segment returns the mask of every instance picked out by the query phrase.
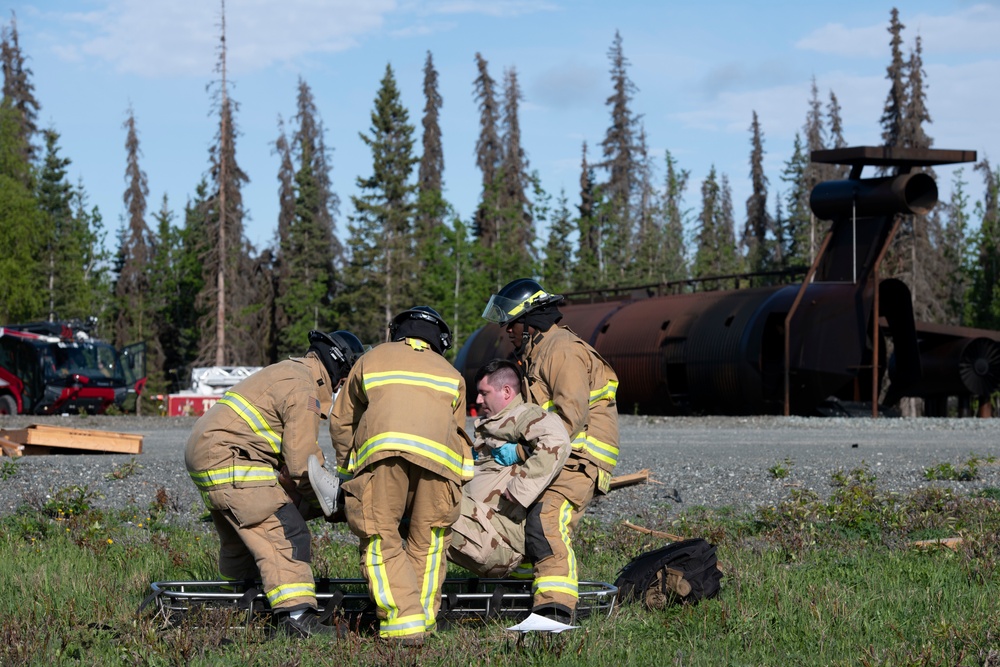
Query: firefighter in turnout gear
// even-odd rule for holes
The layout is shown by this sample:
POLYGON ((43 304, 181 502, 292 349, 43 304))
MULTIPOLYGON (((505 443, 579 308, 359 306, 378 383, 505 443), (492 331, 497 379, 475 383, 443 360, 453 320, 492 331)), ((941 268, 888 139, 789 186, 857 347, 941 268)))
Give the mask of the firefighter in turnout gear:
POLYGON ((220 539, 219 571, 225 581, 262 580, 265 595, 280 626, 293 636, 332 633, 333 627, 320 624, 311 565, 311 536, 305 520, 322 516, 314 490, 310 487, 307 461, 311 454, 323 461, 318 439, 320 425, 332 406, 333 394, 364 350, 358 338, 346 331, 309 332, 310 347, 304 357, 284 360, 256 372, 233 387, 196 422, 186 447, 185 460, 188 472, 202 495, 220 539))
POLYGON ((474 447, 476 461, 474 478, 463 488, 462 515, 454 525, 449 559, 482 577, 503 578, 522 573, 518 568, 524 557, 526 507, 530 507, 561 471, 571 449, 569 437, 560 419, 537 405, 524 402, 520 394, 521 384, 520 372, 514 363, 497 359, 483 366, 476 375, 477 404, 483 416, 475 422, 476 436, 474 447), (510 465, 510 456, 524 462, 510 465))
POLYGON ((577 561, 572 546, 572 534, 585 508, 597 493, 606 493, 619 455, 619 438, 616 403, 617 377, 608 363, 589 345, 569 329, 556 325, 562 316, 557 307, 564 298, 547 292, 534 280, 523 278, 512 281, 491 297, 483 313, 484 318, 505 328, 523 366, 522 392, 525 399, 557 414, 571 439, 572 452, 558 477, 529 509, 525 527, 526 557, 534 565, 533 612, 566 622, 572 620, 578 597, 577 561))
POLYGON ((426 634, 434 630, 446 571, 446 556, 451 537, 451 527, 460 512, 461 486, 473 476, 472 444, 465 432, 465 384, 460 374, 442 355, 452 344, 448 326, 433 308, 420 306, 396 314, 389 325, 389 341, 372 349, 355 365, 335 402, 330 421, 330 432, 337 458, 338 473, 348 480, 342 484, 346 517, 351 530, 359 537, 361 568, 377 608, 380 637, 408 645, 422 645, 426 634))

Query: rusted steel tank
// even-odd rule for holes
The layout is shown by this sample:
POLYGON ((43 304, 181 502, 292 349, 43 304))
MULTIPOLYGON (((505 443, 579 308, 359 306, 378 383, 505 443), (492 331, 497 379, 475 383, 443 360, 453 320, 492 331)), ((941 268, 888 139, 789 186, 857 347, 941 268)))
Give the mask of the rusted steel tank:
MULTIPOLYGON (((851 165, 850 179, 818 184, 811 194, 813 212, 832 223, 816 261, 801 284, 641 298, 631 295, 614 300, 561 305, 562 322, 601 353, 619 375, 619 411, 652 414, 816 414, 820 405, 829 398, 876 403, 889 379, 889 394, 896 400, 903 396, 985 395, 1000 386, 1000 338, 946 328, 936 331, 916 327, 908 287, 897 279, 879 279, 878 267, 903 215, 924 215, 937 203, 937 189, 932 176, 910 170, 923 166, 974 161, 976 152, 878 147, 859 147, 813 152, 813 161, 851 165), (862 166, 895 167, 896 175, 861 180, 862 166), (892 339, 892 358, 886 357, 887 340, 892 339)), ((474 398, 474 372, 490 359, 512 357, 513 348, 501 328, 491 324, 472 334, 455 360, 474 398)))

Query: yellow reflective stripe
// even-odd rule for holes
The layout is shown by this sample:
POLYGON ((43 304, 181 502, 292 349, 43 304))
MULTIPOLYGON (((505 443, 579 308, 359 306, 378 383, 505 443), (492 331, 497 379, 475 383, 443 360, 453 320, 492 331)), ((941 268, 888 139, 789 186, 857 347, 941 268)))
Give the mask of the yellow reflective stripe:
POLYGON ((202 471, 190 471, 189 475, 197 487, 202 490, 208 490, 219 485, 251 482, 272 481, 277 482, 277 474, 271 466, 249 465, 241 465, 202 471))
POLYGON ((315 582, 301 582, 281 585, 267 592, 266 595, 269 602, 272 607, 282 602, 299 597, 315 597, 315 582))
POLYGON ((338 476, 343 480, 348 480, 352 478, 357 468, 356 455, 356 450, 351 449, 346 467, 337 465, 336 469, 338 476))
POLYGON ((568 553, 567 561, 568 567, 568 576, 574 583, 578 580, 577 569, 577 562, 571 539, 569 527, 571 523, 573 515, 573 506, 568 500, 564 500, 560 509, 559 529, 561 538, 568 553))
POLYGON ((445 527, 432 527, 430 543, 427 551, 421 589, 421 602, 426 621, 426 627, 428 631, 432 630, 436 622, 434 606, 435 599, 438 595, 439 573, 440 568, 445 566, 443 562, 445 527))
POLYGON ((555 412, 556 408, 554 402, 555 401, 550 400, 541 405, 542 409, 548 412, 555 412))
POLYGON ((381 550, 382 539, 380 535, 373 535, 370 540, 366 550, 364 564, 365 572, 370 583, 370 588, 377 605, 386 612, 388 621, 392 621, 397 615, 399 611, 394 600, 389 584, 389 580, 381 550))
POLYGON ((385 371, 383 372, 369 373, 364 375, 364 387, 366 395, 371 389, 391 384, 400 384, 421 387, 443 392, 455 398, 459 397, 459 380, 455 378, 402 371, 385 371))
POLYGON ((253 432, 265 440, 271 447, 275 454, 281 454, 281 438, 273 431, 259 411, 243 397, 232 391, 227 391, 219 402, 230 407, 248 424, 253 432))
POLYGON ((517 579, 529 579, 533 578, 533 564, 524 562, 522 562, 508 575, 510 578, 517 579))
POLYGON ((567 576, 544 576, 536 577, 533 584, 533 594, 548 592, 553 592, 567 594, 573 597, 578 597, 578 584, 577 561, 572 545, 570 530, 570 526, 573 516, 573 505, 568 500, 564 500, 560 506, 558 523, 560 538, 567 551, 567 576))
POLYGON ((507 313, 510 318, 514 318, 520 313, 535 299, 540 296, 544 296, 546 294, 543 289, 536 292, 520 303, 507 313))
POLYGON ((442 444, 420 436, 398 432, 384 432, 376 435, 368 439, 357 453, 356 468, 364 468, 367 460, 373 455, 382 451, 402 451, 419 455, 444 466, 463 479, 471 479, 474 472, 474 460, 459 454, 442 444))
POLYGON ((532 590, 534 595, 546 592, 551 592, 567 594, 575 598, 578 597, 578 584, 575 578, 556 576, 547 576, 545 577, 537 577, 534 581, 532 590))
POLYGON ((392 637, 407 636, 415 634, 422 634, 425 630, 425 626, 426 622, 423 614, 415 614, 401 617, 392 620, 380 621, 379 631, 380 637, 392 637))
POLYGON ((619 448, 615 446, 601 441, 591 436, 587 436, 585 431, 581 431, 574 439, 572 443, 572 448, 578 450, 582 450, 592 456, 596 459, 612 466, 616 466, 619 455, 619 448))
POLYGON ((615 400, 619 382, 614 380, 609 380, 604 387, 599 388, 590 392, 590 396, 589 403, 593 404, 600 400, 605 399, 611 401, 615 400))

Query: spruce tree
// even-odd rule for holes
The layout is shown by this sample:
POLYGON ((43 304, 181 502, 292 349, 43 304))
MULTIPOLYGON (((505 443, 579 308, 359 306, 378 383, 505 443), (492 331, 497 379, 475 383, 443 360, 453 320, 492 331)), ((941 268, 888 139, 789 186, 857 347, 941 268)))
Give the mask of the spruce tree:
POLYGON ((20 145, 23 159, 30 163, 34 162, 36 155, 34 141, 38 131, 37 124, 37 116, 40 106, 34 95, 34 85, 31 80, 32 70, 26 67, 26 59, 20 47, 16 21, 16 17, 12 14, 9 26, 4 26, 0 32, 0 65, 3 75, 3 98, 16 113, 18 133, 22 140, 20 145))
POLYGON ((902 31, 905 27, 899 20, 899 14, 898 9, 894 7, 891 11, 890 23, 888 30, 891 36, 890 43, 891 61, 887 68, 886 78, 890 81, 890 87, 880 121, 882 129, 882 139, 885 146, 893 147, 901 145, 900 140, 904 130, 904 111, 907 105, 906 68, 903 58, 902 45, 902 31))
POLYGON ((0 107, 0 321, 10 323, 38 318, 46 306, 43 299, 45 291, 39 289, 39 282, 44 273, 40 258, 44 256, 47 238, 40 233, 43 227, 43 219, 34 194, 27 185, 30 179, 31 167, 26 158, 18 113, 5 97, 0 107))
POLYGON ((618 274, 629 264, 635 224, 633 201, 639 185, 639 152, 638 139, 640 118, 631 111, 631 102, 638 89, 628 76, 629 63, 624 54, 621 35, 617 30, 608 54, 613 92, 605 101, 610 110, 611 121, 601 145, 603 157, 601 165, 607 172, 608 178, 602 185, 603 196, 606 202, 607 229, 603 239, 605 260, 609 277, 618 274))
POLYGON ((663 209, 663 226, 660 274, 659 281, 664 282, 673 282, 688 279, 688 267, 687 248, 685 238, 685 226, 687 213, 683 206, 683 198, 690 175, 689 170, 678 169, 676 160, 668 150, 665 155, 666 169, 663 209))
POLYGON ((580 182, 580 203, 577 208, 579 214, 577 219, 578 241, 577 260, 574 267, 573 282, 574 289, 581 290, 598 286, 602 270, 602 232, 598 215, 600 204, 600 191, 595 182, 594 167, 588 163, 586 141, 582 146, 580 182))
POLYGON ((418 160, 413 154, 413 126, 408 123, 408 112, 402 103, 391 65, 387 65, 374 105, 369 132, 359 135, 372 152, 372 175, 356 179, 360 194, 352 197, 355 213, 351 216, 349 226, 351 259, 345 270, 345 296, 340 309, 350 329, 367 341, 374 342, 384 335, 385 327, 398 311, 412 307, 415 264, 412 231, 415 210, 414 199, 417 186, 410 181, 413 168, 418 160))
POLYGON ((440 112, 443 102, 438 86, 438 74, 433 62, 432 54, 428 50, 424 67, 423 89, 425 101, 424 111, 422 119, 422 150, 418 171, 418 243, 436 236, 436 230, 443 224, 447 206, 443 197, 444 181, 444 159, 440 121, 440 112))
MULTIPOLYGON (((843 123, 841 115, 841 107, 835 93, 831 90, 829 94, 829 101, 827 107, 828 131, 828 147, 832 149, 839 149, 847 147, 847 142, 843 135, 843 123)), ((828 165, 830 168, 828 178, 832 180, 842 180, 848 178, 850 166, 844 165, 828 165)))
POLYGON ((811 162, 811 154, 815 151, 824 150, 827 146, 823 123, 822 104, 820 100, 815 75, 811 81, 810 96, 807 114, 802 130, 805 145, 804 150, 806 163, 803 175, 803 187, 808 194, 817 184, 830 178, 830 172, 829 165, 811 162))
POLYGON ((498 212, 499 206, 499 185, 497 177, 503 154, 501 140, 499 132, 500 110, 497 100, 495 80, 489 74, 487 61, 477 52, 475 56, 478 74, 474 82, 474 94, 480 113, 480 132, 476 146, 476 165, 482 175, 482 191, 475 219, 475 236, 485 248, 490 248, 497 242, 500 219, 498 212))
POLYGON ((809 200, 811 192, 806 186, 805 174, 808 167, 809 159, 805 152, 800 133, 796 133, 793 146, 793 154, 786 163, 780 178, 789 188, 785 198, 785 216, 782 222, 782 230, 781 234, 783 241, 781 252, 783 259, 783 269, 798 265, 811 265, 813 258, 812 229, 813 221, 809 200))
POLYGON ((767 208, 767 189, 768 181, 764 172, 763 161, 764 154, 763 143, 763 135, 755 110, 752 114, 751 134, 750 175, 752 190, 746 204, 747 215, 742 236, 741 245, 745 248, 748 267, 750 272, 761 272, 770 270, 775 268, 772 254, 767 236, 772 224, 767 208))
MULTIPOLYGON (((496 249, 501 253, 507 267, 512 262, 525 272, 532 273, 534 259, 532 247, 535 238, 532 205, 526 192, 533 187, 532 178, 528 171, 528 160, 521 144, 519 106, 522 96, 515 68, 508 68, 504 74, 504 99, 501 121, 502 152, 499 175, 498 210, 502 220, 496 249)), ((498 288, 506 282, 504 269, 500 269, 496 279, 498 288)))
POLYGON ((719 274, 721 269, 719 259, 719 231, 716 226, 718 221, 717 214, 720 207, 720 188, 717 173, 714 164, 701 185, 701 210, 698 217, 698 227, 696 241, 696 248, 692 270, 693 277, 700 278, 719 274))
POLYGON ((967 326, 996 330, 1000 329, 1000 203, 1000 172, 993 170, 988 160, 984 159, 975 165, 975 170, 982 173, 984 182, 984 199, 977 203, 975 216, 980 222, 974 241, 974 259, 971 270, 971 282, 965 304, 965 322, 967 326))
MULTIPOLYGON (((296 123, 297 129, 292 139, 290 159, 298 162, 292 181, 295 198, 287 228, 281 238, 276 266, 271 268, 280 282, 276 288, 275 311, 281 313, 282 323, 276 333, 276 355, 278 359, 299 354, 307 345, 308 332, 315 329, 330 330, 334 321, 332 306, 335 287, 333 207, 336 203, 332 195, 322 134, 322 126, 310 87, 300 78, 298 86, 296 123)), ((255 267, 260 273, 269 263, 259 261, 255 267)), ((266 287, 266 281, 259 284, 261 288, 266 287)))
POLYGON ((632 242, 631 254, 632 260, 620 268, 619 277, 619 284, 648 284, 659 281, 659 268, 663 262, 661 253, 663 249, 662 240, 663 232, 660 222, 660 205, 659 196, 653 183, 654 169, 649 153, 646 135, 644 126, 640 124, 637 160, 637 185, 638 195, 635 218, 636 222, 635 237, 632 242))
POLYGON ((280 332, 288 327, 289 317, 283 308, 290 282, 290 267, 282 249, 291 248, 291 228, 295 219, 296 212, 295 169, 290 142, 286 132, 283 118, 278 117, 278 136, 274 144, 274 151, 279 158, 278 184, 278 198, 279 204, 272 267, 274 282, 274 305, 271 313, 272 329, 268 333, 271 360, 279 359, 278 349, 280 332))
POLYGON ((951 199, 947 206, 947 222, 943 232, 942 246, 943 272, 949 278, 942 282, 943 291, 942 295, 943 309, 942 323, 955 326, 962 326, 965 294, 970 283, 970 266, 972 255, 969 234, 969 197, 966 190, 967 183, 964 179, 963 169, 959 169, 954 172, 951 199))
POLYGON ((155 303, 150 301, 152 279, 150 273, 152 257, 155 250, 155 243, 146 220, 147 197, 149 193, 147 176, 140 166, 141 153, 134 111, 130 106, 123 127, 126 131, 126 161, 125 178, 127 186, 122 197, 126 212, 122 242, 119 252, 121 266, 115 284, 117 315, 115 323, 115 344, 121 346, 139 340, 148 340, 153 345, 159 336, 156 328, 155 303))
POLYGON ((572 277, 574 269, 573 254, 573 247, 571 241, 575 226, 569 206, 565 191, 561 191, 550 227, 545 249, 544 258, 541 264, 541 283, 549 292, 561 294, 573 290, 572 277))
POLYGON ((219 123, 214 145, 210 149, 210 179, 212 191, 206 203, 207 236, 212 240, 207 244, 202 263, 205 273, 205 288, 200 295, 199 307, 204 313, 198 361, 222 366, 245 364, 247 354, 259 336, 259 331, 251 328, 246 317, 246 308, 254 302, 254 295, 242 291, 239 278, 249 267, 249 258, 245 255, 243 217, 242 186, 250 180, 236 162, 236 138, 238 134, 234 116, 239 107, 229 94, 225 21, 225 1, 221 0, 221 29, 217 68, 220 78, 214 85, 213 103, 218 113, 219 123))

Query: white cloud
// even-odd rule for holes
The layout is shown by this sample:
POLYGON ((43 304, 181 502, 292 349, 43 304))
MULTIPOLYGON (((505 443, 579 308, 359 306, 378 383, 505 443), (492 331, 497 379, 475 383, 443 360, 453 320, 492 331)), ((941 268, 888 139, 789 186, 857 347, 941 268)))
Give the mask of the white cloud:
MULTIPOLYGON (((98 58, 121 72, 156 77, 194 74, 202 76, 215 60, 219 42, 221 9, 218 3, 205 0, 172 0, 168 2, 150 2, 143 0, 110 0, 102 10, 50 15, 51 19, 74 25, 74 41, 58 46, 57 53, 65 59, 98 58)), ((355 46, 360 38, 382 27, 386 15, 395 9, 395 0, 366 0, 360 3, 349 0, 231 0, 226 9, 228 63, 234 73, 247 72, 314 53, 343 51, 355 46)))
MULTIPOLYGON (((899 17, 904 26, 904 50, 908 51, 916 34, 921 35, 925 54, 997 52, 996 34, 1000 34, 1000 7, 983 4, 978 4, 949 15, 920 14, 908 16, 904 10, 899 17)), ((888 52, 890 37, 888 33, 889 17, 888 11, 883 20, 875 25, 851 27, 840 23, 832 23, 815 30, 796 42, 795 48, 844 57, 885 58, 888 52)))
POLYGON ((552 11, 560 8, 555 3, 536 0, 427 0, 416 5, 421 13, 434 14, 481 14, 494 17, 514 17, 544 11, 552 11))

